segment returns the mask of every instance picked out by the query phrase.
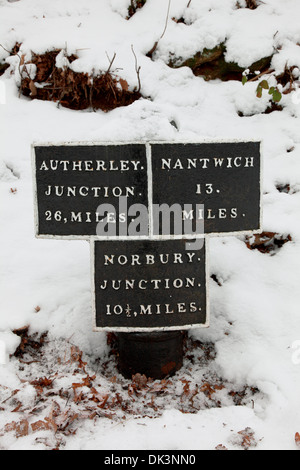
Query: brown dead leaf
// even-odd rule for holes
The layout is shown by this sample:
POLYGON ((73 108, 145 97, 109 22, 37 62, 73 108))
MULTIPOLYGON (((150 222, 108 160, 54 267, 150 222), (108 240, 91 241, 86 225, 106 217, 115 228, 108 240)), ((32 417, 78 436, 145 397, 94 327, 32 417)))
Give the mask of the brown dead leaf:
POLYGON ((71 355, 70 362, 73 363, 77 363, 78 361, 78 367, 84 371, 85 373, 85 367, 87 364, 87 363, 82 361, 83 352, 76 346, 72 345, 71 348, 71 355))
POLYGON ((42 419, 31 424, 32 432, 37 432, 41 431, 50 430, 52 429, 52 426, 48 423, 50 422, 43 421, 42 419))
POLYGON ((48 426, 48 429, 52 429, 55 434, 57 431, 57 427, 56 423, 54 419, 49 417, 50 418, 46 417, 48 418, 45 418, 45 420, 48 426))
POLYGON ((8 432, 15 431, 16 438, 27 436, 29 432, 29 425, 28 420, 24 419, 18 422, 18 423, 14 421, 5 425, 5 429, 4 427, 5 432, 8 432))
POLYGON ((129 86, 126 80, 125 80, 121 78, 120 77, 119 82, 121 86, 123 91, 128 91, 129 86))
POLYGON ((298 448, 300 449, 300 435, 297 431, 295 434, 295 442, 298 448))
POLYGON ((266 232, 266 231, 259 234, 255 234, 249 237, 247 236, 245 241, 247 247, 251 250, 256 249, 262 253, 269 253, 273 251, 277 248, 281 248, 285 243, 293 241, 291 235, 285 236, 275 232, 266 232))
POLYGON ((82 391, 78 392, 77 392, 75 388, 74 391, 74 397, 73 399, 75 403, 79 403, 84 399, 84 395, 82 391))
POLYGON ((52 429, 55 434, 57 431, 58 425, 57 427, 56 418, 59 416, 60 412, 60 407, 58 403, 54 401, 52 404, 52 406, 49 414, 48 417, 45 418, 45 422, 47 423, 49 429, 52 429))
POLYGON ((105 400, 105 404, 106 403, 109 396, 106 394, 107 395, 103 395, 97 391, 94 387, 91 388, 92 396, 92 401, 93 401, 97 403, 101 403, 102 404, 105 400))
POLYGON ((72 383, 72 386, 74 393, 76 389, 81 388, 84 386, 82 383, 72 383))
POLYGON ((190 392, 190 381, 183 379, 181 379, 181 381, 184 385, 183 390, 184 395, 188 395, 190 392))
MULTIPOLYGON (((11 395, 3 401, 0 403, 4 404, 5 403, 17 394, 17 393, 21 390, 17 389, 13 391, 12 391, 11 395)), ((5 386, 4 388, 6 388, 5 386)))
POLYGON ((79 414, 73 411, 72 411, 70 407, 69 409, 65 411, 57 417, 55 421, 57 426, 58 430, 64 432, 79 416, 79 414))
POLYGON ((139 373, 136 374, 132 376, 132 381, 128 386, 128 394, 131 398, 135 393, 136 397, 141 395, 141 391, 146 389, 148 386, 148 381, 150 381, 153 379, 148 379, 146 375, 143 375, 139 373))
POLYGON ((95 418, 97 415, 98 417, 98 415, 97 411, 92 411, 86 410, 86 411, 81 413, 79 416, 80 419, 87 419, 91 420, 95 418))
POLYGON ((44 388, 48 388, 52 386, 53 380, 54 379, 49 379, 46 377, 44 377, 30 382, 31 385, 33 385, 38 395, 41 396, 44 392, 44 388))
POLYGON ((159 393, 164 392, 171 383, 169 380, 163 379, 162 380, 154 382, 150 389, 150 392, 159 393))
POLYGON ((102 395, 93 387, 91 388, 92 396, 92 401, 95 401, 93 402, 98 403, 98 407, 102 409, 103 408, 104 408, 109 398, 109 394, 102 395))
POLYGON ((257 445, 256 439, 255 438, 255 434, 253 430, 249 427, 246 427, 245 429, 238 432, 239 438, 239 445, 244 448, 243 449, 247 450, 251 447, 256 447, 257 445))
POLYGON ((21 402, 18 402, 18 404, 11 412, 13 413, 20 412, 20 410, 22 407, 23 406, 21 402))
POLYGON ((35 381, 30 382, 31 385, 44 388, 45 387, 50 387, 52 385, 53 381, 53 379, 49 379, 46 377, 44 377, 37 380, 33 380, 35 381))
POLYGON ((148 379, 146 375, 143 375, 139 373, 136 374, 132 376, 132 382, 138 387, 136 388, 142 389, 146 387, 148 382, 148 379))
POLYGON ((83 381, 82 386, 85 386, 89 388, 92 387, 92 383, 94 379, 95 381, 96 375, 91 376, 87 375, 88 376, 81 380, 83 381))
MULTIPOLYGON (((92 387, 92 382, 96 377, 96 375, 92 376, 92 377, 88 375, 84 378, 81 383, 72 383, 72 386, 74 394, 74 399, 75 403, 81 402, 85 397, 83 393, 83 391, 79 391, 80 388, 86 387, 91 388, 92 391, 95 391, 97 394, 96 390, 92 387)), ((95 400, 93 396, 94 402, 95 400)))
POLYGON ((17 438, 27 436, 29 432, 29 425, 28 420, 24 419, 22 420, 21 420, 17 426, 16 431, 16 436, 17 438))
POLYGON ((158 407, 156 403, 155 402, 155 396, 153 395, 151 396, 151 400, 148 404, 148 406, 149 406, 156 411, 158 410, 158 407))
POLYGON ((108 394, 104 396, 102 402, 97 406, 102 409, 103 408, 104 408, 108 400, 109 396, 108 394))
POLYGON ((14 420, 13 422, 7 423, 4 428, 5 433, 6 432, 10 432, 16 430, 17 423, 14 420))
POLYGON ((207 382, 208 383, 205 383, 201 386, 200 391, 204 393, 210 399, 211 399, 213 394, 216 393, 217 390, 222 390, 224 387, 224 385, 211 384, 207 382))
POLYGON ((29 84, 29 88, 31 92, 31 97, 33 97, 37 96, 37 89, 33 80, 30 80, 29 84))

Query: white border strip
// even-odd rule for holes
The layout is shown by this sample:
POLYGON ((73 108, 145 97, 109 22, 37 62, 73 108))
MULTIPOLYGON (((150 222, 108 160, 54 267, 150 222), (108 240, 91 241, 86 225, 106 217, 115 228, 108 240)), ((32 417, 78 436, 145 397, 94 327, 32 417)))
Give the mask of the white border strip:
MULTIPOLYGON (((35 237, 38 238, 41 236, 38 234, 39 222, 38 224, 39 219, 38 210, 37 186, 36 167, 36 161, 35 148, 33 143, 31 146, 31 155, 32 175, 33 194, 34 206, 34 225, 35 237)), ((50 238, 48 236, 44 238, 50 238)))
POLYGON ((148 195, 148 233, 151 240, 153 237, 153 182, 152 161, 152 155, 151 146, 148 142, 146 145, 147 173, 148 195))

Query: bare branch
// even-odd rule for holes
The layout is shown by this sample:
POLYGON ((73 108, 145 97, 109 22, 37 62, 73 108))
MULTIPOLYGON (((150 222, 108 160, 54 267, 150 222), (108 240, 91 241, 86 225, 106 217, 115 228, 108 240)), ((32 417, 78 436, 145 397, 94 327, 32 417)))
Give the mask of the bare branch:
POLYGON ((2 44, 0 44, 0 48, 1 46, 3 50, 7 52, 11 55, 11 51, 7 50, 2 44))
MULTIPOLYGON (((18 70, 20 75, 21 81, 23 77, 22 76, 21 66, 23 65, 23 72, 24 70, 27 75, 27 77, 30 81, 31 79, 31 78, 28 71, 26 67, 26 64, 24 64, 24 56, 20 56, 17 52, 13 54, 19 58, 18 70)), ((6 52, 8 52, 11 56, 12 52, 8 50, 1 44, 0 45, 6 52)))
POLYGON ((110 60, 108 55, 106 51, 106 55, 109 61, 110 61, 109 66, 106 72, 106 74, 109 74, 113 63, 116 57, 116 53, 114 53, 113 58, 110 60))
POLYGON ((167 13, 166 18, 165 26, 162 34, 160 38, 161 39, 162 39, 166 32, 168 23, 169 15, 170 10, 171 0, 169 0, 167 13))
POLYGON ((274 72, 274 69, 269 69, 267 70, 262 72, 251 79, 248 80, 248 82, 254 82, 258 80, 260 78, 265 75, 270 74, 274 72))
POLYGON ((141 88, 140 73, 141 67, 139 66, 138 65, 137 57, 134 50, 133 45, 131 45, 131 47, 135 60, 135 69, 137 74, 138 82, 138 88, 137 93, 139 93, 141 88))
POLYGON ((162 34, 158 40, 157 40, 152 48, 146 55, 148 57, 152 59, 153 54, 157 48, 159 41, 162 39, 166 32, 168 23, 169 15, 170 10, 171 0, 169 0, 168 4, 168 8, 166 18, 165 26, 162 34))

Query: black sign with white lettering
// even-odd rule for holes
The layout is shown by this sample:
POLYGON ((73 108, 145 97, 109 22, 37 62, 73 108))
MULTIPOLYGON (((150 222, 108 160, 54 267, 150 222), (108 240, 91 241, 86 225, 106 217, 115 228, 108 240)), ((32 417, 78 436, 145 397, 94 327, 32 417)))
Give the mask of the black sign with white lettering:
POLYGON ((187 329, 193 326, 208 326, 206 252, 204 235, 260 231, 261 215, 261 181, 260 142, 203 143, 147 143, 108 144, 85 144, 33 145, 34 183, 36 187, 35 202, 36 235, 45 238, 92 238, 95 330, 110 330, 123 332, 187 329), (196 239, 187 241, 191 236, 196 239))
POLYGON ((95 329, 111 329, 117 331, 145 331, 161 329, 185 329, 193 326, 207 326, 206 261, 205 239, 192 241, 188 246, 184 240, 166 240, 94 241, 93 248, 95 329))
MULTIPOLYGON (((138 204, 148 208, 147 165, 145 144, 128 144, 126 145, 84 145, 38 146, 34 147, 34 166, 36 185, 36 230, 38 236, 79 237, 87 237, 99 234, 113 236, 128 235, 128 208, 138 204)), ((148 227, 147 222, 143 227, 143 235, 147 235, 148 227)), ((134 210, 130 222, 134 225, 134 210)))
POLYGON ((36 188, 36 236, 51 237, 88 238, 92 236, 129 238, 177 235, 177 239, 189 235, 215 234, 259 231, 261 215, 260 160, 260 142, 255 142, 218 143, 146 143, 106 145, 102 144, 38 145, 34 147, 34 177, 36 188))
POLYGON ((201 233, 223 233, 260 230, 260 142, 237 142, 233 143, 159 143, 151 145, 153 181, 153 206, 165 205, 164 216, 160 219, 154 215, 154 235, 164 234, 163 222, 165 219, 166 227, 170 225, 167 220, 167 206, 174 220, 179 220, 182 214, 182 223, 173 226, 170 234, 176 234, 182 232, 186 234, 201 233))

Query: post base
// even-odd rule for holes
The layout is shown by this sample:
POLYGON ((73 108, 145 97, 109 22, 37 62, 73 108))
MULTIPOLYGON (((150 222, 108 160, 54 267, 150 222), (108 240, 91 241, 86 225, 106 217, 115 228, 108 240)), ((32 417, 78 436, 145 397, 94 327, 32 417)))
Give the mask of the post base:
POLYGON ((166 332, 136 333, 121 333, 117 334, 118 342, 119 361, 118 365, 120 373, 126 378, 130 378, 135 374, 139 373, 153 379, 161 379, 174 374, 182 367, 183 359, 183 343, 185 332, 179 331, 170 331, 166 332))

